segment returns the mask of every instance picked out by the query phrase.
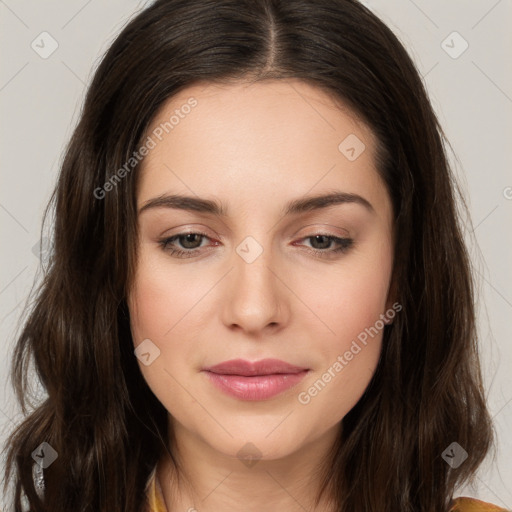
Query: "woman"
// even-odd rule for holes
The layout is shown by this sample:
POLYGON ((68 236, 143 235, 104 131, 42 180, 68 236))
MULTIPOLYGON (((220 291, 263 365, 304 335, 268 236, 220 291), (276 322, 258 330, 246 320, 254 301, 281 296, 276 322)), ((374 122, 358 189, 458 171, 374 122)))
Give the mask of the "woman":
POLYGON ((15 510, 20 510, 24 493, 32 510, 161 511, 190 510, 438 511, 501 510, 491 504, 453 497, 456 487, 471 478, 492 445, 492 428, 484 397, 476 349, 472 278, 455 205, 455 187, 443 148, 443 135, 416 70, 403 47, 385 25, 355 0, 259 1, 158 0, 133 19, 110 46, 89 88, 81 117, 67 149, 55 193, 54 248, 47 272, 16 348, 12 370, 18 398, 23 405, 26 393, 25 362, 31 354, 48 397, 12 434, 5 477, 15 474, 15 510))

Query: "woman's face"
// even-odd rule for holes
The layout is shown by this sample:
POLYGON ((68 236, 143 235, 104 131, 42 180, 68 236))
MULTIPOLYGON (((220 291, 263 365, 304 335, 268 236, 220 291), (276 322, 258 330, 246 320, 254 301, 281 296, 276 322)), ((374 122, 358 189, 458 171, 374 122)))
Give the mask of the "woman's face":
POLYGON ((395 315, 388 297, 393 257, 392 210, 387 190, 374 165, 375 139, 370 130, 348 113, 337 108, 325 93, 296 79, 245 84, 222 85, 200 84, 182 91, 162 107, 150 126, 144 142, 147 152, 142 164, 137 199, 139 214, 139 256, 134 284, 129 296, 132 334, 140 368, 151 390, 169 412, 174 430, 227 456, 275 459, 292 454, 308 444, 335 434, 340 422, 360 398, 375 371, 381 348, 383 321, 395 315), (246 367, 221 368, 216 375, 204 369, 235 359, 246 360, 246 367), (265 365, 251 367, 250 363, 273 358, 295 367, 265 365), (309 201, 313 198, 338 194, 336 201, 309 201))

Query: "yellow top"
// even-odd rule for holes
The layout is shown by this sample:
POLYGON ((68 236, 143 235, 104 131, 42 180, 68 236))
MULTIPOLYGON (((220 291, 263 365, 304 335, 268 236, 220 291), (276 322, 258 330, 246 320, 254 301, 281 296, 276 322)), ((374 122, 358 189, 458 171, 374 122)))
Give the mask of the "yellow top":
MULTIPOLYGON (((164 500, 162 491, 157 478, 156 477, 156 468, 149 477, 146 490, 148 499, 146 512, 168 512, 164 500)), ((472 498, 462 497, 454 499, 454 504, 449 512, 507 512, 506 510, 495 505, 472 498)))

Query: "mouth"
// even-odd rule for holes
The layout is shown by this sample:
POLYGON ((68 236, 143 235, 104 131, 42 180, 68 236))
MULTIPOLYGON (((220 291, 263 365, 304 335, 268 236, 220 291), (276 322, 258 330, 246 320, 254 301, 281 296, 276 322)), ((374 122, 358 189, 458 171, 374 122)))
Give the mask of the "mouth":
POLYGON ((249 401, 264 400, 272 398, 297 385, 310 370, 306 368, 293 365, 277 359, 269 359, 253 362, 238 359, 228 361, 203 369, 209 380, 216 388, 235 398, 249 401))
POLYGON ((304 367, 300 367, 277 359, 265 359, 258 361, 252 362, 241 359, 233 359, 202 369, 216 374, 229 375, 236 375, 248 377, 281 374, 296 374, 309 369, 304 367))

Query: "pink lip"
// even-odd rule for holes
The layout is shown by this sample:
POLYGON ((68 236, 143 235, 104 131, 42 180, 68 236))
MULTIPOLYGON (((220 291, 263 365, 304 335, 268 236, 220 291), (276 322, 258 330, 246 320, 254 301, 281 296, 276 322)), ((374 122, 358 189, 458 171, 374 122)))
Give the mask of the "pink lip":
POLYGON ((266 359, 254 362, 237 359, 224 362, 204 369, 213 384, 221 390, 230 395, 243 400, 263 400, 273 397, 298 384, 309 371, 305 368, 298 367, 276 359, 266 359))

